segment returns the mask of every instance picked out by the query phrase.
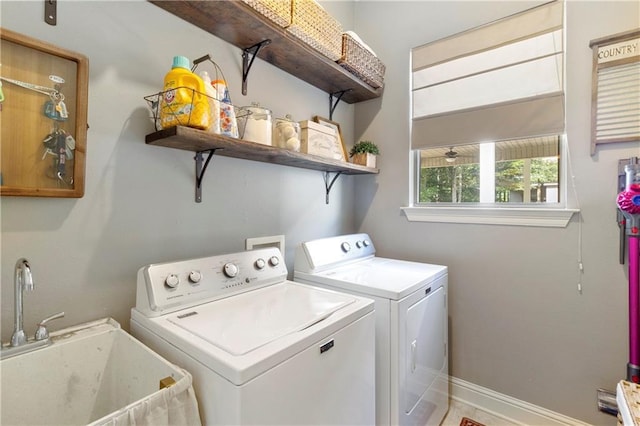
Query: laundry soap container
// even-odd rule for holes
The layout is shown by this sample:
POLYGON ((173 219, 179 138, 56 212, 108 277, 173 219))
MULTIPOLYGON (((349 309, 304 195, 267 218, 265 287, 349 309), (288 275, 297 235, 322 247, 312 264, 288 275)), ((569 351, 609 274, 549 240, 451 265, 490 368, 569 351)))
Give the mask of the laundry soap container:
POLYGON ((272 145, 272 115, 270 110, 260 106, 259 103, 254 102, 249 106, 243 107, 245 114, 241 117, 239 117, 240 127, 244 129, 243 138, 244 140, 254 142, 265 145, 272 145))
POLYGON ((209 128, 210 122, 210 108, 203 79, 191 71, 189 67, 189 60, 183 56, 175 56, 173 60, 172 69, 165 75, 163 92, 160 101, 160 124, 163 129, 179 125, 197 128, 205 130, 209 128))
POLYGON ((276 118, 274 123, 273 142, 275 146, 293 151, 300 152, 300 124, 292 120, 291 115, 287 114, 284 118, 276 118))

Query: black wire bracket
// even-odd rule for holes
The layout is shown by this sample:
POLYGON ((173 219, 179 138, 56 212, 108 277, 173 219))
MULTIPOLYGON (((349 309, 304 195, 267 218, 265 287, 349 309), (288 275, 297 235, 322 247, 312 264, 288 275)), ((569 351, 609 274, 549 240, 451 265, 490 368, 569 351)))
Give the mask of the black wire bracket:
POLYGON ((261 48, 271 43, 271 39, 266 39, 250 47, 243 49, 242 57, 243 61, 242 94, 245 95, 247 94, 247 81, 249 72, 258 53, 261 48))
POLYGON ((195 202, 200 203, 202 200, 202 180, 211 159, 215 153, 216 149, 209 149, 211 150, 200 151, 196 152, 196 154, 194 158, 195 162, 195 172, 196 176, 195 189, 195 202), (203 165, 203 153, 209 153, 203 165))
POLYGON ((333 121, 333 114, 335 110, 343 95, 348 92, 352 90, 353 89, 348 89, 344 90, 332 93, 329 94, 329 119, 333 121), (337 98, 335 101, 335 103, 333 99, 335 95, 337 98))
POLYGON ((325 188, 326 190, 326 196, 325 201, 328 206, 329 202, 329 195, 332 187, 338 178, 343 172, 341 171, 335 172, 335 175, 329 182, 330 174, 332 172, 326 171, 324 173, 325 188))

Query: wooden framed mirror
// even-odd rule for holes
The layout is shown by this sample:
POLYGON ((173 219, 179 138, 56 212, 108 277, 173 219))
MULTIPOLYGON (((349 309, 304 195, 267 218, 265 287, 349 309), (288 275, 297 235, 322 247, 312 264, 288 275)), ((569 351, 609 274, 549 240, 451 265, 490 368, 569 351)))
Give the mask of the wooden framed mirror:
POLYGON ((27 196, 81 198, 84 194, 87 126, 88 82, 88 59, 83 55, 4 29, 0 28, 0 144, 1 149, 0 192, 1 196, 27 196))

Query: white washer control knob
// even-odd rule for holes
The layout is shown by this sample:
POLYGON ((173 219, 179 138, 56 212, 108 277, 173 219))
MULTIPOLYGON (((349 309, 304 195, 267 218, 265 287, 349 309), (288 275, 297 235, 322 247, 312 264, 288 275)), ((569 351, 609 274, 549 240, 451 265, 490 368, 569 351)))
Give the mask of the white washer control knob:
POLYGON ((361 241, 357 241, 356 243, 356 247, 359 249, 363 247, 363 242, 361 241))
POLYGON ((195 271, 191 271, 188 278, 191 283, 195 284, 199 283, 202 277, 202 275, 200 271, 194 270, 195 271))
POLYGON ((255 266, 258 270, 262 270, 266 265, 266 263, 264 259, 260 258, 256 260, 254 264, 255 266))
POLYGON ((274 267, 279 265, 280 261, 278 257, 276 256, 272 256, 269 260, 269 262, 270 266, 274 267))
POLYGON ((347 242, 343 242, 341 245, 342 250, 346 253, 350 251, 351 249, 351 247, 349 243, 347 242))
POLYGON ((370 245, 370 241, 365 239, 364 241, 363 239, 363 244, 366 248, 367 247, 370 245))
POLYGON ((238 266, 232 263, 226 263, 223 268, 224 273, 227 277, 231 278, 235 277, 238 273, 239 271, 238 266))
POLYGON ((169 274, 165 280, 165 285, 170 288, 175 288, 178 286, 179 282, 179 277, 175 274, 169 274))

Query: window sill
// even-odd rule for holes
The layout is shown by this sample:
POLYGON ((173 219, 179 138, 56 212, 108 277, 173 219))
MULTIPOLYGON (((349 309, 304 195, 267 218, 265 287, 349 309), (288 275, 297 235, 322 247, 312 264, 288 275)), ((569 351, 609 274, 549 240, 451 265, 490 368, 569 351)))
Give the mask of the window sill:
POLYGON ((413 222, 428 222, 451 223, 504 225, 519 226, 548 227, 566 227, 574 213, 579 213, 579 209, 521 208, 462 207, 403 207, 407 220, 413 222))

